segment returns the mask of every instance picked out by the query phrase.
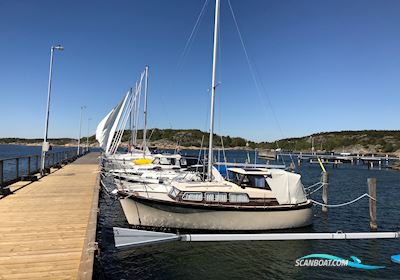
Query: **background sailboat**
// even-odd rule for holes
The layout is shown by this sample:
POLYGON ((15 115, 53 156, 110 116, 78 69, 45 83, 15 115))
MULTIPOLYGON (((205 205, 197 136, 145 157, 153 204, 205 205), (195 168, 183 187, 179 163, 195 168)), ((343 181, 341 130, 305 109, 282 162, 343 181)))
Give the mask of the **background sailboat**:
POLYGON ((117 106, 114 107, 98 125, 96 131, 96 139, 99 143, 100 147, 108 155, 111 151, 110 151, 116 131, 118 125, 120 121, 123 111, 125 111, 127 102, 130 97, 129 91, 120 102, 117 106))
MULTIPOLYGON (((147 99, 148 77, 148 66, 146 66, 145 71, 141 74, 138 84, 136 82, 135 91, 130 90, 119 103, 98 125, 96 131, 96 139, 99 143, 105 155, 108 159, 121 160, 129 160, 149 157, 151 154, 147 147, 146 135, 147 133, 147 99), (137 132, 139 116, 140 102, 140 98, 142 91, 142 83, 145 79, 144 108, 144 121, 143 142, 140 150, 136 148, 137 140, 137 132), (128 120, 131 122, 131 130, 132 130, 130 142, 131 145, 129 153, 121 154, 117 154, 117 151, 122 139, 128 120)), ((151 157, 147 161, 152 161, 151 157)))

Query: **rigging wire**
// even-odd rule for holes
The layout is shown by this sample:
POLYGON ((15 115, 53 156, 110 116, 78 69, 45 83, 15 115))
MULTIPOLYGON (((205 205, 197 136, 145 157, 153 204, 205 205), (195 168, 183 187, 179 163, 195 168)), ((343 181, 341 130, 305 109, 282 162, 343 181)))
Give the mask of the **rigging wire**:
MULTIPOLYGON (((203 4, 199 14, 193 27, 189 36, 186 41, 185 45, 179 57, 176 67, 178 72, 180 72, 181 71, 192 46, 195 38, 197 34, 207 6, 209 0, 205 0, 203 4)), ((165 106, 161 106, 161 110, 163 111, 165 118, 168 123, 170 129, 171 127, 172 130, 173 126, 171 120, 169 111, 165 109, 165 106)), ((160 94, 159 97, 161 101, 162 104, 166 104, 166 102, 164 102, 164 98, 162 94, 160 94)), ((173 81, 172 84, 172 88, 175 88, 175 81, 173 81)))
POLYGON ((200 24, 202 19, 209 0, 205 0, 205 1, 199 14, 190 34, 185 44, 185 46, 180 56, 178 63, 178 69, 179 71, 184 64, 186 58, 193 44, 195 38, 198 32, 200 24))
MULTIPOLYGON (((235 24, 236 29, 244 52, 249 69, 258 94, 265 111, 268 111, 265 103, 263 97, 262 99, 261 91, 265 92, 272 114, 279 130, 282 137, 283 139, 283 133, 280 125, 276 116, 276 114, 272 106, 272 103, 268 94, 256 70, 257 70, 255 66, 252 64, 245 45, 242 34, 241 34, 237 20, 230 0, 228 0, 228 3, 233 20, 235 24)), ((290 152, 289 154, 292 162, 293 162, 293 158, 290 152)), ((276 140, 275 142, 278 148, 280 148, 278 143, 276 140)), ((281 157, 283 161, 284 161, 283 157, 281 157)))
POLYGON ((204 138, 204 133, 202 136, 201 145, 198 156, 197 164, 195 165, 197 165, 196 168, 196 172, 198 172, 198 165, 200 164, 201 156, 203 148, 204 138))
POLYGON ((224 146, 223 138, 221 135, 221 141, 222 149, 224 160, 226 172, 226 177, 229 178, 229 173, 227 164, 227 160, 224 146))
MULTIPOLYGON (((180 73, 182 70, 184 65, 185 65, 188 54, 189 54, 199 30, 201 24, 207 7, 209 3, 209 0, 205 0, 199 13, 192 29, 189 36, 186 41, 185 45, 180 55, 179 56, 176 66, 175 65, 176 72, 180 73)), ((170 119, 168 110, 165 110, 165 106, 161 106, 161 108, 164 112, 169 124, 170 128, 172 129, 173 127, 171 122, 170 119)), ((175 91, 176 85, 176 81, 177 80, 173 79, 170 84, 171 91, 175 91)), ((163 100, 162 94, 160 98, 163 104, 167 104, 163 100)))
MULTIPOLYGON (((218 30, 218 53, 217 57, 218 61, 218 65, 222 66, 222 58, 221 35, 221 19, 219 19, 218 30)), ((216 106, 215 108, 217 112, 218 116, 217 131, 221 136, 222 134, 221 121, 221 118, 223 106, 216 106)), ((221 83, 222 77, 221 79, 222 75, 221 67, 217 67, 217 77, 218 81, 216 86, 219 86, 221 83)), ((222 104, 222 99, 220 92, 221 94, 220 90, 218 95, 216 93, 217 103, 222 104)))

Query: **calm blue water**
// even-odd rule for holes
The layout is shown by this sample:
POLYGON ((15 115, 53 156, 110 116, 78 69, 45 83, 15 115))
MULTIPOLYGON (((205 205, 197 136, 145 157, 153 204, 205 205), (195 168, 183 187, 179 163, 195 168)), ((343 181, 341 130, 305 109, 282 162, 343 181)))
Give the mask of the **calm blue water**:
MULTIPOLYGON (((40 155, 41 153, 41 146, 32 146, 16 145, 12 145, 0 144, 0 159, 9 158, 20 156, 35 155, 40 155)), ((53 146, 53 152, 59 152, 67 150, 76 149, 75 147, 67 147, 53 146)))
MULTIPOLYGON (((101 249, 101 254, 96 263, 94 279, 263 279, 400 279, 400 265, 390 262, 390 255, 400 254, 400 240, 362 240, 344 241, 340 240, 324 241, 275 241, 190 243, 178 242, 151 246, 122 251, 114 249, 112 226, 128 227, 119 202, 101 193, 100 202, 100 213, 98 223, 98 239, 101 249), (351 256, 357 256, 365 264, 387 266, 383 269, 370 271, 344 267, 295 267, 295 259, 313 253, 331 254, 347 259, 351 256)), ((378 215, 378 223, 379 231, 399 231, 400 219, 400 173, 392 170, 369 170, 364 166, 343 165, 336 169, 326 166, 330 176, 329 199, 331 204, 346 202, 366 192, 367 188, 367 177, 377 177, 378 215)), ((352 205, 341 208, 331 208, 327 214, 321 212, 320 207, 314 207, 314 224, 310 227, 298 230, 306 232, 369 231, 369 215, 368 200, 364 199, 352 205)), ((0 158, 40 153, 40 147, 0 145, 0 158)), ((303 175, 303 182, 307 187, 320 179, 321 171, 318 165, 305 164, 298 171, 303 175)), ((247 152, 237 151, 227 151, 228 160, 244 161, 247 156, 247 152)), ((312 196, 321 202, 321 191, 312 196)), ((254 160, 253 152, 248 155, 254 160)), ((285 159, 287 164, 291 159, 285 159)))
MULTIPOLYGON (((30 166, 32 171, 39 169, 40 163, 41 146, 35 146, 13 145, 6 145, 0 144, 0 159, 5 159, 3 163, 4 181, 11 180, 16 178, 16 162, 13 158, 17 157, 26 156, 39 155, 39 157, 31 158, 30 166)), ((19 167, 18 171, 20 175, 28 175, 28 158, 21 158, 19 161, 19 167)), ((54 146, 51 152, 52 153, 75 150, 75 147, 66 147, 54 146)), ((49 159, 51 163, 52 159, 49 159)))
MULTIPOLYGON (((98 239, 102 251, 95 268, 95 279, 261 279, 400 279, 400 265, 390 262, 391 255, 400 254, 400 240, 362 240, 344 241, 340 240, 322 241, 275 241, 190 243, 178 242, 131 249, 126 251, 119 251, 114 248, 112 230, 112 226, 128 227, 119 203, 102 193, 100 200, 100 212, 98 228, 98 239), (352 256, 356 256, 365 264, 387 266, 383 269, 371 271, 345 267, 295 267, 295 260, 303 255, 325 253, 348 259, 352 256)), ((400 173, 392 170, 369 170, 364 166, 344 165, 336 169, 326 166, 330 176, 329 203, 336 204, 349 201, 367 191, 367 177, 377 178, 378 213, 378 226, 380 231, 398 231, 400 219, 400 173)), ((369 213, 368 198, 346 207, 329 209, 329 214, 322 213, 320 207, 314 207, 314 225, 298 230, 304 232, 335 232, 339 230, 350 232, 358 231, 369 232, 369 213)), ((319 181, 321 171, 318 165, 305 164, 298 171, 303 175, 303 183, 307 186, 319 181)), ((246 152, 238 151, 227 151, 228 160, 244 160, 247 156, 246 152)), ((316 200, 321 201, 321 191, 312 196, 316 200)), ((285 159, 287 164, 291 159, 285 159)))

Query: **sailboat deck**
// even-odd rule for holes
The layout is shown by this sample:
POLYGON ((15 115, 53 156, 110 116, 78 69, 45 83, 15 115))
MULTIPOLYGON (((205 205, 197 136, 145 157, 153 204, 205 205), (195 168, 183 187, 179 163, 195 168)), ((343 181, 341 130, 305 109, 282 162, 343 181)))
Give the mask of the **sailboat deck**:
POLYGON ((35 182, 0 200, 0 211, 1 215, 0 230, 0 279, 91 279, 92 275, 93 259, 98 199, 98 184, 97 180, 99 168, 99 153, 90 153, 57 171, 35 182))

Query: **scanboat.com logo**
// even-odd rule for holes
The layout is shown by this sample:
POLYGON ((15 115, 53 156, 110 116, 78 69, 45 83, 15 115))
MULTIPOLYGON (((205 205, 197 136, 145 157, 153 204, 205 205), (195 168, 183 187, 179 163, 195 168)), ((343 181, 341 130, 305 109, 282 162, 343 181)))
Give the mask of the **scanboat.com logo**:
POLYGON ((328 266, 341 267, 346 266, 361 269, 366 269, 368 270, 385 268, 385 266, 380 266, 366 265, 361 263, 361 260, 354 256, 349 257, 353 260, 348 260, 335 256, 327 254, 310 254, 312 255, 307 255, 296 260, 295 266, 304 267, 304 266, 315 267, 328 266))

